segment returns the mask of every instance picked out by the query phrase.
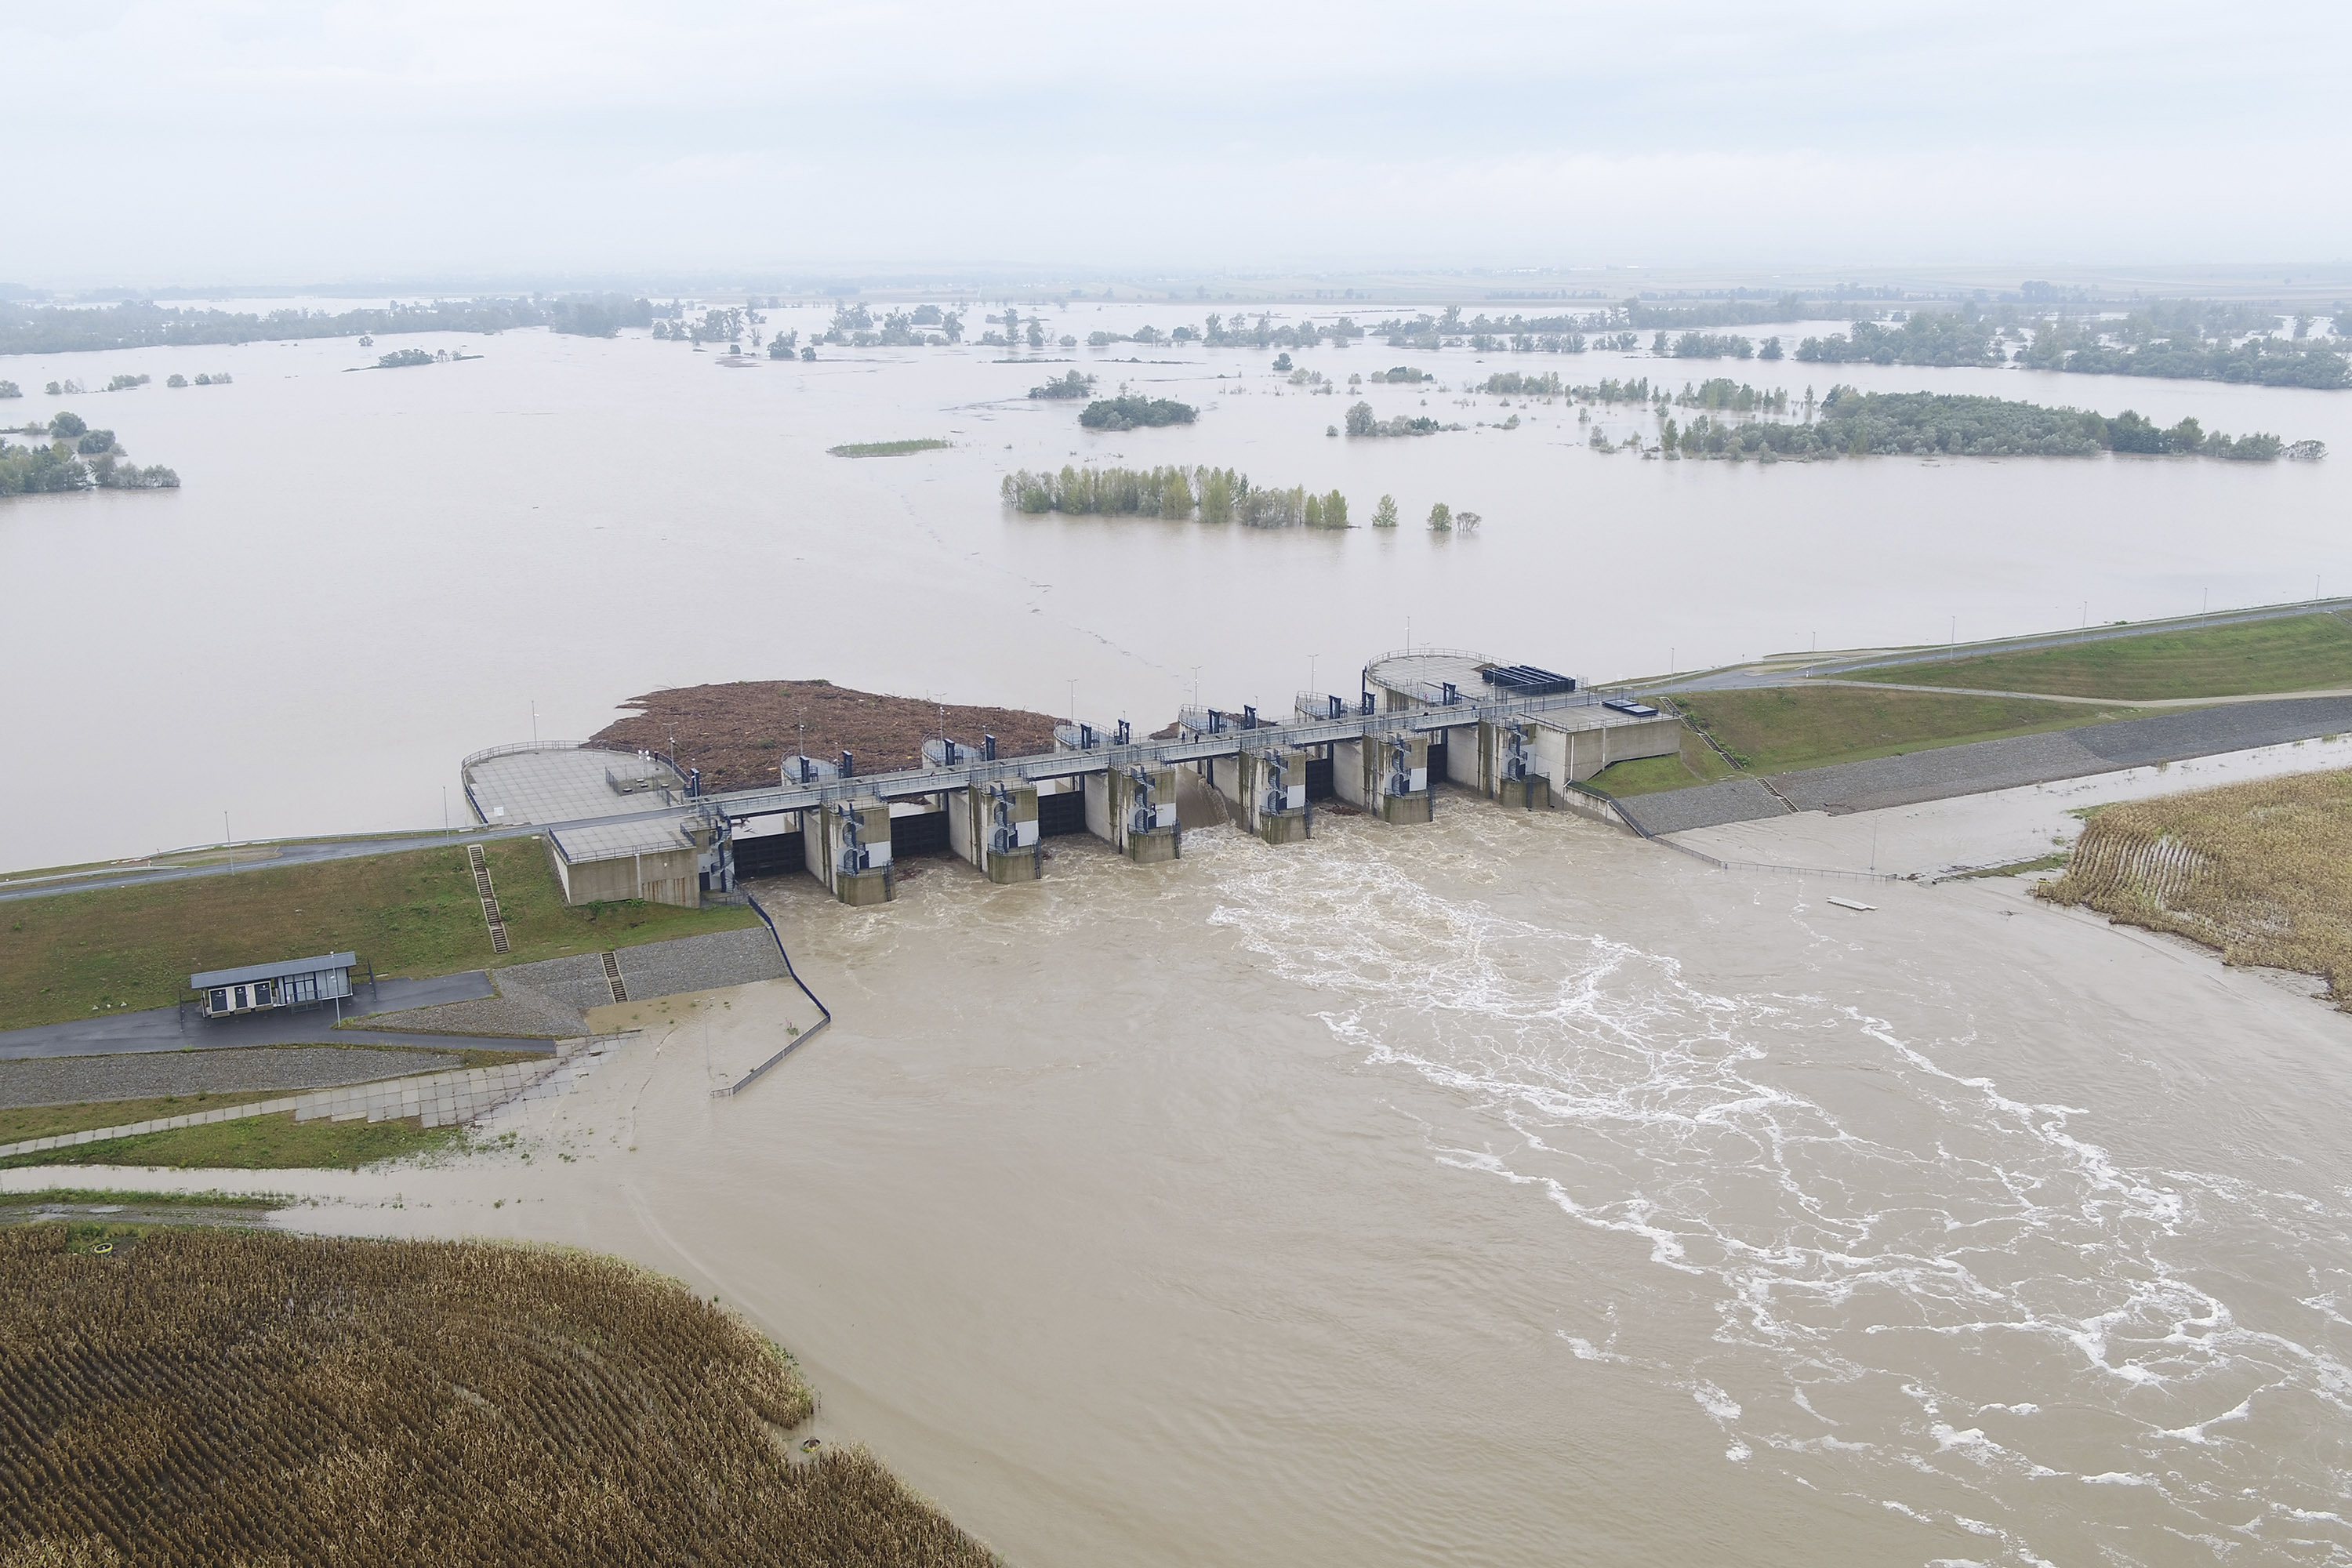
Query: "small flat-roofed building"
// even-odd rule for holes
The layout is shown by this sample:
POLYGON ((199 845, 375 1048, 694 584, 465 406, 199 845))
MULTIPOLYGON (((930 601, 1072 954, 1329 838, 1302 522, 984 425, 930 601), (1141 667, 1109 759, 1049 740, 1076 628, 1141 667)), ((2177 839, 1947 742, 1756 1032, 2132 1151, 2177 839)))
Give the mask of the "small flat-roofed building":
POLYGON ((699 829, 707 839, 709 831, 700 819, 677 815, 552 830, 548 837, 551 860, 568 905, 640 900, 688 908, 700 905, 706 845, 698 842, 693 831, 699 829))
POLYGON ((1426 648, 1382 656, 1365 668, 1363 684, 1383 712, 1461 710, 1464 723, 1433 731, 1429 750, 1429 773, 1518 805, 1528 801, 1528 780, 1538 777, 1555 789, 1591 778, 1614 763, 1678 754, 1683 732, 1679 718, 1643 703, 1639 712, 1609 707, 1596 692, 1581 692, 1585 700, 1530 711, 1499 723, 1477 723, 1476 706, 1579 696, 1576 680, 1537 667, 1505 664, 1471 651, 1426 648))
POLYGON ((359 961, 353 952, 342 952, 194 973, 189 978, 190 987, 201 994, 200 1011, 205 1017, 227 1016, 278 1008, 301 1008, 352 996, 351 972, 359 961))

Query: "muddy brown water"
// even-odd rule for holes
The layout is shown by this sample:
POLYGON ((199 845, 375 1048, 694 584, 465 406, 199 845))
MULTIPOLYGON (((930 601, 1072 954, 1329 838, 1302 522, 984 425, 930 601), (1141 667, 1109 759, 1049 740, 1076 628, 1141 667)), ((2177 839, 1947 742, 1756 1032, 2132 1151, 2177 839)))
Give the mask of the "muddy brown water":
POLYGON ((2014 882, 1882 887, 1866 914, 1825 903, 1853 886, 1722 874, 1568 817, 1506 814, 1461 804, 1422 830, 1331 817, 1310 845, 1276 851, 1227 829, 1191 834, 1181 863, 1141 870, 1100 851, 1059 856, 1045 884, 997 889, 967 874, 922 878, 875 912, 785 898, 779 921, 837 1023, 744 1096, 712 1100, 703 1058, 781 1027, 747 1005, 655 1030, 526 1128, 516 1152, 444 1169, 314 1181, 355 1204, 291 1210, 279 1223, 330 1228, 538 1237, 624 1251, 738 1305, 803 1359, 831 1436, 864 1441, 1020 1563, 2341 1563, 2352 1549, 2341 1506, 2352 1471, 2352 1235, 2339 1109, 2352 1083, 2344 1016, 2189 951, 2032 903, 2014 882))

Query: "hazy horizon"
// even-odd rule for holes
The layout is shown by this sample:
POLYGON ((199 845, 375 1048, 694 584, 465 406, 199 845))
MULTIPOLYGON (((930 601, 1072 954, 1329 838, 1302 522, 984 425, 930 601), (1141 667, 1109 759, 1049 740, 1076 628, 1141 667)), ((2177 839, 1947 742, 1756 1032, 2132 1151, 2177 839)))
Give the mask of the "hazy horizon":
POLYGON ((1692 7, 1664 26, 1653 13, 1508 5, 1442 18, 1387 3, 1264 10, 1219 3, 1176 18, 1127 18, 1073 6, 706 7, 687 24, 628 4, 503 9, 117 3, 58 13, 11 5, 0 16, 12 80, 0 126, 47 176, 0 252, 0 279, 47 289, 441 278, 773 278, 920 273, 1309 272, 1582 267, 1772 270, 2343 267, 2352 233, 2324 191, 2347 146, 2333 76, 2352 38, 2341 9, 2281 2, 2215 15, 2175 3, 2110 14, 1997 5, 1692 7))

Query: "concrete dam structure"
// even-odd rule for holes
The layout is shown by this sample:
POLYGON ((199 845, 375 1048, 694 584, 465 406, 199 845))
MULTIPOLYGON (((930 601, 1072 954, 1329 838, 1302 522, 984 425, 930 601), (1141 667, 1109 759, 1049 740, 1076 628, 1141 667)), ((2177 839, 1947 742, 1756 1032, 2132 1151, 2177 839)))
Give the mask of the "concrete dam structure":
POLYGON ((467 758, 462 767, 467 800, 484 825, 545 824, 551 858, 571 901, 635 897, 687 905, 733 889, 739 878, 806 871, 847 905, 877 904, 895 896, 897 860, 908 855, 951 852, 999 884, 1034 880, 1044 875, 1044 837, 1088 832, 1141 865, 1178 858, 1183 845, 1176 805, 1184 772, 1222 797, 1233 820, 1273 846, 1311 837, 1318 801, 1333 800, 1394 826, 1430 822, 1433 784, 1449 782, 1513 809, 1552 809, 1570 803, 1574 786, 1615 762, 1676 754, 1682 742, 1679 720, 1623 698, 1603 699, 1566 677, 1463 651, 1420 648, 1385 655, 1364 667, 1356 696, 1304 692, 1278 721, 1251 708, 1184 710, 1171 738, 1136 739, 1128 724, 1061 723, 1053 752, 1000 758, 992 737, 976 746, 943 736, 924 741, 922 766, 859 776, 849 763, 786 756, 774 786, 710 794, 670 759, 575 745, 505 746, 467 758))

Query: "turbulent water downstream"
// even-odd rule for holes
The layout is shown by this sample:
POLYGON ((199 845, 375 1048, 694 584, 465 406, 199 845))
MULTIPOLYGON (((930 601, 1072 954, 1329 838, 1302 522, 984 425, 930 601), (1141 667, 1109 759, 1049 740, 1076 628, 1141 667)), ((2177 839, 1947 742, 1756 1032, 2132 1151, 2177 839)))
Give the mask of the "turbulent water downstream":
POLYGON ((947 865, 911 879, 897 905, 852 913, 796 885, 775 889, 779 923, 840 1022, 742 1097, 711 1100, 704 1058, 778 1041, 792 998, 749 992, 704 1015, 680 1010, 524 1129, 523 1152, 449 1170, 314 1180, 359 1205, 292 1211, 299 1226, 534 1236, 627 1252, 738 1305, 801 1356, 824 1395, 827 1435, 866 1441, 1015 1562, 1127 1563, 2339 1563, 2352 1559, 2352 1247, 2339 1110, 2351 1085, 2344 1018, 2281 985, 1982 882, 1876 889, 1868 915, 1827 906, 1821 886, 1718 873, 1584 823, 1454 802, 1425 829, 1328 818, 1311 844, 1276 850, 1226 829, 1190 835, 1182 861, 1149 870, 1065 840, 1041 885, 1000 889, 947 865))

